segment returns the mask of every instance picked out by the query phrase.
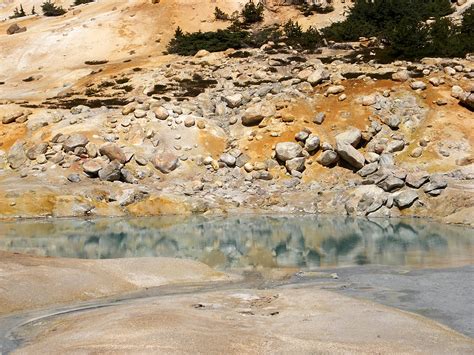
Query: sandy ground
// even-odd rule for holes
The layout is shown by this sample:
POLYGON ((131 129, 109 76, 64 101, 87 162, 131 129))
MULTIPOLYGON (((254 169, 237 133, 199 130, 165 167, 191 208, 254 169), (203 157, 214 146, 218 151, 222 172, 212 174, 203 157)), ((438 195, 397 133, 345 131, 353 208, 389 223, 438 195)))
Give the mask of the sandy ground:
POLYGON ((231 278, 200 263, 188 260, 181 260, 166 258, 117 259, 105 260, 84 260, 36 257, 17 254, 13 254, 0 251, 0 315, 32 309, 99 298, 133 291, 149 287, 177 283, 230 280, 231 278))
POLYGON ((424 305, 426 316, 436 318, 434 310, 446 311, 443 320, 464 310, 464 318, 457 327, 464 331, 470 326, 469 275, 473 272, 471 267, 449 270, 413 271, 375 267, 340 269, 338 279, 330 278, 332 270, 298 273, 294 270, 261 270, 259 280, 246 276, 247 281, 217 272, 200 263, 175 259, 126 259, 101 261, 34 257, 1 252, 0 298, 4 315, 0 320, 0 351, 16 350, 18 354, 61 353, 235 353, 376 353, 473 353, 474 340, 428 318, 378 304, 384 304, 421 313, 417 306, 424 305))
POLYGON ((179 296, 174 296, 138 301, 132 304, 68 315, 51 321, 37 329, 32 343, 18 350, 17 354, 58 353, 147 353, 151 352, 170 353, 242 354, 283 353, 405 353, 473 353, 474 344, 472 340, 423 318, 364 301, 357 300, 326 291, 314 289, 285 289, 268 291, 243 289, 238 291, 216 292, 179 296))

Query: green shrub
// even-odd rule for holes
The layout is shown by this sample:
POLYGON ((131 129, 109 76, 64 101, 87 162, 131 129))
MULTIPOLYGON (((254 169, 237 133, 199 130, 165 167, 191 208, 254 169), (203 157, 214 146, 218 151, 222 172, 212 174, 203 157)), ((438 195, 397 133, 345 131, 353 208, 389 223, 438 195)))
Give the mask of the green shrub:
POLYGON ((202 49, 212 52, 221 51, 231 48, 238 49, 243 48, 244 44, 244 41, 248 35, 245 31, 237 31, 235 32, 228 29, 224 30, 218 30, 215 32, 205 32, 185 33, 178 27, 173 38, 168 45, 167 52, 182 55, 193 55, 202 49))
POLYGON ((314 50, 321 46, 323 40, 320 34, 315 28, 311 27, 304 32, 298 22, 294 22, 290 19, 284 26, 284 33, 287 38, 287 43, 292 46, 299 47, 309 50, 314 50))
POLYGON ((74 6, 81 5, 81 4, 85 4, 90 3, 95 1, 93 0, 75 0, 74 2, 74 6))
POLYGON ((335 23, 323 30, 325 37, 332 40, 339 41, 357 40, 360 37, 372 37, 370 36, 384 37, 390 33, 402 20, 409 19, 416 24, 426 20, 431 17, 438 17, 445 16, 453 12, 450 0, 356 0, 348 17, 343 22, 335 23))
POLYGON ((52 17, 56 16, 60 16, 66 13, 66 11, 62 7, 51 2, 51 0, 47 0, 41 5, 44 16, 52 17))
POLYGON ((243 22, 245 25, 249 25, 263 21, 264 16, 263 11, 264 13, 264 6, 262 1, 259 1, 256 5, 253 0, 249 0, 245 5, 241 13, 242 19, 243 17, 243 22))
POLYGON ((216 20, 224 21, 228 21, 230 18, 228 14, 227 14, 219 8, 217 7, 215 7, 214 15, 216 20))
POLYGON ((15 18, 19 18, 27 16, 22 6, 22 4, 20 4, 20 8, 15 7, 13 15, 12 15, 8 18, 12 19, 15 18))

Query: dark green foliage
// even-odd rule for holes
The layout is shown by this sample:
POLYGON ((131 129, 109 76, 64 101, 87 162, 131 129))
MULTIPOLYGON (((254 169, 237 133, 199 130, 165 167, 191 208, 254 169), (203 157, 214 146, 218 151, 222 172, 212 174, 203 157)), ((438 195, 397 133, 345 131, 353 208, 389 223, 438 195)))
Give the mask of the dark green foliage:
POLYGON ((241 15, 243 19, 243 23, 246 25, 254 24, 262 21, 264 17, 263 13, 264 11, 264 7, 263 2, 259 1, 256 5, 253 0, 249 0, 249 2, 245 4, 245 5, 241 13, 241 15))
POLYGON ((235 24, 231 25, 227 29, 214 32, 205 32, 185 33, 178 27, 173 38, 168 45, 167 52, 182 55, 193 55, 202 49, 212 52, 225 50, 229 48, 237 49, 246 48, 258 48, 270 41, 277 43, 283 41, 296 48, 300 48, 308 50, 315 50, 322 44, 322 38, 316 29, 310 27, 307 31, 303 31, 300 24, 290 21, 282 27, 277 25, 253 30, 245 30, 235 24))
POLYGON ((27 16, 22 6, 22 4, 20 4, 20 8, 18 10, 17 6, 14 10, 13 16, 12 14, 10 17, 10 19, 17 18, 19 18, 27 16))
POLYGON ((311 27, 304 32, 298 22, 294 22, 290 19, 284 26, 284 33, 287 38, 287 43, 292 46, 299 47, 310 50, 314 50, 321 46, 323 40, 320 34, 315 28, 311 27))
POLYGON ((378 54, 386 58, 418 59, 426 56, 461 57, 470 52, 474 51, 474 6, 465 11, 462 23, 458 25, 445 16, 453 11, 449 0, 357 0, 349 15, 345 21, 334 24, 322 30, 324 36, 328 39, 338 41, 349 41, 356 40, 360 37, 376 37, 386 44, 385 49, 378 54), (435 19, 427 25, 426 20, 435 19))
POLYGON ((90 3, 95 1, 93 0, 75 0, 74 2, 74 6, 81 5, 81 4, 85 4, 90 3))
POLYGON ((243 47, 244 41, 248 35, 245 31, 239 31, 235 32, 228 29, 224 30, 219 30, 215 32, 205 32, 185 33, 178 27, 173 38, 168 45, 168 52, 181 55, 195 55, 199 50, 204 49, 211 52, 222 51, 230 48, 239 49, 243 47))
POLYGON ((215 7, 214 15, 216 20, 224 21, 228 21, 230 18, 228 14, 227 14, 219 8, 217 7, 215 7))
POLYGON ((34 7, 33 5, 31 12, 32 15, 36 15, 35 5, 34 7))
POLYGON ((60 16, 66 13, 66 9, 65 11, 61 6, 57 5, 54 4, 51 0, 47 0, 41 5, 44 16, 52 17, 56 16, 60 16))
POLYGON ((360 37, 381 36, 385 36, 404 19, 409 19, 416 23, 426 20, 431 17, 438 17, 447 15, 453 12, 451 5, 450 0, 356 0, 351 12, 345 21, 333 24, 323 30, 325 37, 329 39, 339 41, 356 40, 360 37))

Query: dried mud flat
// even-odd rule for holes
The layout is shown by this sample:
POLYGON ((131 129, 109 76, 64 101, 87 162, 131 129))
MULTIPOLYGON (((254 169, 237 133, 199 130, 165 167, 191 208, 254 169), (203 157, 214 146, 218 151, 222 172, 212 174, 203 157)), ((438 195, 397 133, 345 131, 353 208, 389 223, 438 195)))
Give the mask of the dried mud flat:
MULTIPOLYGON (((295 270, 259 270, 257 279, 244 272, 242 277, 219 273, 199 263, 173 259, 124 259, 113 261, 89 261, 70 259, 55 259, 3 253, 0 284, 3 295, 2 304, 17 312, 6 311, 0 321, 0 335, 3 351, 25 354, 53 352, 68 353, 144 353, 151 352, 174 353, 301 353, 378 353, 382 352, 413 353, 473 353, 474 340, 430 319, 363 299, 364 282, 382 290, 395 286, 411 288, 393 279, 407 274, 406 270, 371 268, 341 271, 340 279, 331 278, 331 270, 299 273, 295 270), (30 285, 30 295, 42 295, 43 303, 31 303, 23 299, 5 299, 5 294, 10 295, 22 285, 30 285), (355 291, 358 298, 349 297, 340 293, 355 291), (77 283, 78 276, 89 279, 89 283, 77 283), (49 277, 40 280, 38 272, 49 277), (382 283, 391 276, 391 283, 382 283), (107 278, 102 278, 101 273, 109 274, 107 278)), ((447 284, 441 279, 430 280, 430 272, 419 270, 414 273, 427 280, 423 286, 428 290, 447 284)), ((466 288, 471 287, 465 277, 473 269, 462 267, 451 271, 450 280, 463 281, 466 288)), ((446 290, 440 290, 437 299, 450 297, 446 290)), ((456 302, 469 302, 469 295, 463 295, 456 302)), ((426 306, 434 306, 433 302, 427 301, 426 306)), ((467 313, 471 305, 465 304, 467 313)))

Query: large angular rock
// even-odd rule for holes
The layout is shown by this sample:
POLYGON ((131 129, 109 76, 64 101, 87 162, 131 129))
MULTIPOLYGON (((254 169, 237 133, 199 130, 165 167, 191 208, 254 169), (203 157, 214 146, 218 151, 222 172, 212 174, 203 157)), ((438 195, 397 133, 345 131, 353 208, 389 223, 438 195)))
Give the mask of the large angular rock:
POLYGON ((68 137, 65 141, 63 145, 64 149, 66 152, 70 151, 74 151, 75 148, 80 147, 85 147, 88 143, 89 141, 87 137, 81 134, 72 134, 72 135, 68 137))
POLYGON ((461 95, 460 99, 460 103, 471 110, 472 111, 474 111, 474 93, 465 93, 461 95))
POLYGON ((45 154, 47 151, 49 145, 47 144, 49 143, 39 143, 27 150, 26 155, 30 160, 34 160, 41 154, 45 154))
POLYGON ((237 93, 237 94, 227 96, 222 99, 227 103, 227 106, 231 108, 236 108, 242 105, 243 97, 241 94, 237 93))
POLYGON ((11 25, 7 28, 6 34, 11 35, 24 32, 28 29, 25 27, 23 27, 15 23, 11 25))
POLYGON ((335 137, 336 141, 336 143, 343 143, 353 145, 351 146, 356 147, 359 143, 361 139, 362 135, 361 131, 358 129, 354 128, 339 134, 335 137))
POLYGON ((285 162, 292 159, 296 158, 302 155, 303 148, 298 144, 293 142, 281 142, 283 143, 278 143, 275 148, 276 156, 278 160, 285 162))
POLYGON ((306 140, 305 143, 305 149, 309 152, 313 152, 317 150, 319 148, 320 144, 320 138, 317 136, 311 134, 306 140))
POLYGON ((400 208, 404 208, 408 207, 412 205, 414 201, 418 199, 418 193, 414 190, 409 189, 409 190, 400 191, 393 196, 394 203, 400 208))
POLYGON ((179 163, 179 159, 174 154, 167 152, 163 153, 161 153, 156 155, 153 159, 152 162, 156 169, 165 174, 169 173, 173 171, 178 167, 179 163))
POLYGON ((439 175, 431 175, 429 183, 424 186, 423 191, 428 193, 435 190, 441 190, 446 188, 447 186, 447 182, 443 176, 439 175))
POLYGON ((418 172, 416 173, 411 173, 407 174, 406 180, 405 180, 407 185, 414 188, 419 188, 425 184, 429 179, 429 177, 428 173, 424 172, 418 172))
POLYGON ((83 165, 83 171, 88 175, 93 177, 97 176, 99 172, 102 168, 102 165, 97 162, 93 160, 87 160, 83 165))
POLYGON ((20 141, 14 144, 10 149, 7 156, 7 160, 9 164, 12 169, 17 169, 19 168, 26 162, 27 158, 24 148, 24 142, 20 141))
POLYGON ((365 177, 371 174, 372 174, 378 170, 378 163, 376 162, 365 165, 362 169, 361 169, 357 172, 361 177, 365 177))
POLYGON ((246 109, 242 118, 242 124, 245 126, 252 126, 260 124, 264 118, 272 116, 276 113, 275 105, 268 103, 258 103, 246 109))
POLYGON ((365 158, 362 153, 358 151, 352 146, 348 144, 342 144, 340 143, 336 145, 336 151, 342 159, 348 163, 348 164, 357 169, 361 169, 364 166, 365 162, 365 158))
POLYGON ((302 172, 305 168, 305 158, 303 157, 298 157, 286 161, 285 164, 285 165, 289 172, 295 171, 302 172))
POLYGON ((110 161, 116 160, 120 162, 121 164, 125 164, 128 160, 126 155, 121 148, 117 144, 113 143, 107 143, 103 145, 99 148, 99 150, 100 154, 108 157, 110 161))
POLYGON ((20 111, 16 111, 18 112, 11 113, 4 116, 3 115, 2 122, 4 124, 9 124, 14 122, 19 118, 23 116, 24 116, 24 112, 20 111))
POLYGON ((330 76, 330 74, 327 70, 320 68, 319 68, 309 75, 307 79, 307 82, 314 86, 319 84, 326 80, 328 80, 330 76))
POLYGON ((229 167, 234 167, 236 164, 236 158, 232 155, 228 153, 225 153, 220 156, 219 161, 223 162, 225 164, 229 167))
POLYGON ((317 162, 322 165, 325 166, 330 166, 335 164, 339 160, 339 156, 338 155, 335 151, 331 150, 326 150, 317 158, 317 162))
POLYGON ((117 181, 121 179, 121 174, 120 169, 122 168, 122 164, 116 160, 114 160, 108 164, 98 172, 98 173, 100 180, 105 181, 117 181))
POLYGON ((405 185, 404 181, 394 176, 388 176, 387 178, 377 184, 380 187, 384 190, 388 192, 401 188, 405 185))

